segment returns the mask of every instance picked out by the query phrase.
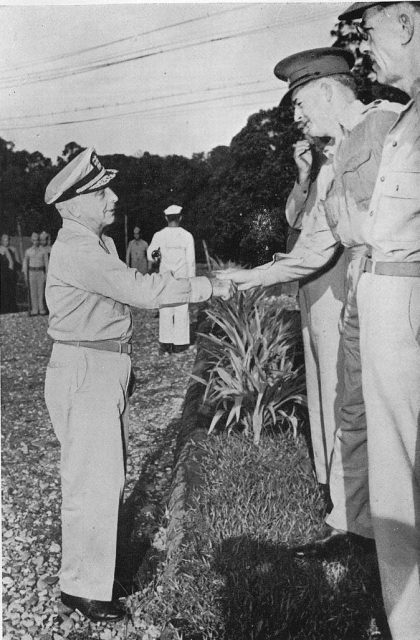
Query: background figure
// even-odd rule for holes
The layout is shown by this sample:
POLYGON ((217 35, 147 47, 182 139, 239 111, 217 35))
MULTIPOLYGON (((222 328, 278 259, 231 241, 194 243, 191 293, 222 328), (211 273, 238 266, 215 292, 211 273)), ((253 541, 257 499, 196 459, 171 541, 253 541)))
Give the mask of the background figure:
POLYGON ((51 241, 50 234, 45 231, 42 231, 39 236, 40 240, 40 247, 45 254, 47 258, 47 270, 48 268, 49 259, 51 251, 51 241))
MULTIPOLYGON (((195 257, 194 240, 192 234, 180 227, 182 206, 172 205, 164 211, 168 227, 154 234, 147 253, 149 260, 153 260, 152 253, 159 249, 161 258, 159 273, 172 272, 175 278, 190 278, 195 276, 195 257)), ((159 343, 161 353, 181 352, 189 348, 190 340, 190 328, 188 303, 159 309, 159 343)))
POLYGON ((145 274, 148 272, 148 265, 147 252, 148 246, 147 242, 140 237, 140 229, 137 225, 133 231, 134 238, 128 244, 126 256, 126 262, 127 266, 137 269, 140 273, 145 274))
POLYGON ((16 251, 10 244, 10 238, 8 234, 1 235, 0 254, 1 284, 0 313, 11 313, 17 311, 16 296, 16 292, 17 270, 19 266, 16 251))
MULTIPOLYGON (((339 324, 345 298, 346 262, 345 256, 340 250, 323 270, 301 282, 299 286, 299 299, 301 314, 309 414, 311 437, 316 475, 328 510, 330 506, 329 490, 328 486, 330 465, 335 433, 339 421, 338 410, 338 400, 342 391, 343 357, 339 324)), ((300 140, 295 145, 294 157, 298 172, 298 178, 289 196, 286 206, 286 217, 289 224, 293 229, 305 229, 315 214, 319 193, 318 185, 324 178, 326 158, 323 151, 310 146, 308 140, 300 140)), ((326 154, 331 147, 326 146, 326 154)))
POLYGON ((40 237, 38 233, 34 232, 31 236, 32 247, 25 251, 22 269, 25 277, 25 281, 29 291, 30 308, 29 313, 31 316, 38 315, 47 315, 47 310, 44 301, 44 297, 46 278, 46 273, 48 266, 48 259, 45 251, 40 245, 40 237))

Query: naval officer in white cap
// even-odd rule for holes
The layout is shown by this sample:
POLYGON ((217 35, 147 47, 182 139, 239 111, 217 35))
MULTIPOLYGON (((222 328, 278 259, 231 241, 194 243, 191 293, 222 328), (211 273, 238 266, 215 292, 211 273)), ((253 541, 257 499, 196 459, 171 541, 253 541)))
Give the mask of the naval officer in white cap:
POLYGON ((92 147, 82 152, 59 172, 47 186, 45 200, 47 204, 54 204, 63 218, 63 223, 51 252, 46 289, 46 298, 50 312, 48 333, 55 342, 46 375, 45 398, 55 432, 61 445, 62 513, 62 545, 61 596, 63 604, 95 621, 116 621, 124 616, 125 610, 118 601, 112 600, 116 553, 118 511, 123 492, 127 427, 128 387, 131 370, 131 350, 132 320, 129 306, 155 308, 176 303, 199 302, 215 294, 227 299, 231 292, 231 284, 222 288, 205 277, 175 279, 171 273, 144 275, 124 264, 118 257, 113 240, 102 233, 114 220, 117 197, 108 185, 118 172, 103 167, 92 147))
MULTIPOLYGON (((154 234, 148 249, 148 260, 153 260, 153 255, 158 249, 160 253, 159 273, 163 274, 171 271, 177 277, 190 278, 195 276, 195 255, 194 240, 192 234, 180 226, 182 218, 182 206, 172 204, 163 211, 167 222, 167 227, 154 234)), ((190 344, 190 327, 188 303, 162 308, 159 313, 159 345, 162 353, 177 353, 187 350, 190 344)))

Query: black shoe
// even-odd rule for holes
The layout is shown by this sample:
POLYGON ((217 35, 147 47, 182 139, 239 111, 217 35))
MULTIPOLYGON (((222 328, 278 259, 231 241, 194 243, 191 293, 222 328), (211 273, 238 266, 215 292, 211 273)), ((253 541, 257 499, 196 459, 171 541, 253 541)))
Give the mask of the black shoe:
POLYGON ((346 548, 350 542, 350 535, 348 532, 334 529, 331 528, 326 535, 315 539, 308 543, 294 548, 292 550, 295 555, 299 557, 310 557, 325 558, 346 548))
POLYGON ((183 353, 189 350, 190 348, 190 344, 176 345, 174 343, 173 348, 173 350, 172 350, 174 354, 178 354, 183 353))
POLYGON ((112 622, 120 620, 125 617, 126 611, 120 603, 115 601, 104 601, 92 600, 69 595, 61 591, 61 600, 64 605, 72 610, 76 610, 86 617, 95 622, 112 622))
POLYGON ((172 353, 173 349, 173 344, 171 343, 165 343, 159 342, 159 353, 162 355, 166 355, 166 354, 170 355, 172 353))
POLYGON ((293 553, 299 557, 309 557, 325 559, 349 549, 352 546, 359 551, 365 553, 372 553, 376 552, 375 540, 348 532, 331 528, 329 527, 328 533, 323 537, 318 538, 304 545, 292 549, 293 553))

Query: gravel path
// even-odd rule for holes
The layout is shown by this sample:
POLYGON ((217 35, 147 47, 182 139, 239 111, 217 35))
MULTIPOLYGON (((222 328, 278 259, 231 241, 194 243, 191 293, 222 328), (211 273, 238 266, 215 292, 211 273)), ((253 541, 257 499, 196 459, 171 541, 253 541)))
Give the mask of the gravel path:
MULTIPOLYGON (((3 637, 7 640, 48 640, 100 638, 104 640, 115 638, 148 640, 156 636, 157 630, 149 626, 140 610, 134 611, 131 621, 110 625, 92 624, 74 613, 63 621, 59 616, 59 588, 57 575, 60 563, 60 515, 59 446, 52 429, 43 397, 44 376, 51 349, 51 342, 46 333, 47 319, 42 317, 30 318, 21 313, 1 317, 3 347, 1 371, 2 377, 3 595, 3 637)), ((139 537, 139 549, 155 533, 158 516, 166 501, 173 462, 174 444, 182 405, 195 357, 195 348, 174 357, 162 357, 157 353, 157 319, 154 312, 135 310, 134 317, 133 363, 138 382, 130 406, 130 438, 128 471, 125 495, 126 507, 132 516, 131 528, 139 537)))

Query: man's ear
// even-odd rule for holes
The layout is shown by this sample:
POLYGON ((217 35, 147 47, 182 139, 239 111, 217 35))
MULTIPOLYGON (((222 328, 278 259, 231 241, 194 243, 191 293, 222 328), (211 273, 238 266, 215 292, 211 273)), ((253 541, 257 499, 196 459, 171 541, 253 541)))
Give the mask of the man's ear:
POLYGON ((321 94, 322 94, 324 98, 327 102, 331 102, 333 95, 333 91, 332 87, 330 83, 325 81, 326 82, 321 82, 320 87, 321 94))
POLYGON ((402 45, 409 44, 412 40, 415 28, 413 15, 406 11, 405 13, 401 8, 398 14, 398 18, 400 29, 400 41, 402 45))

